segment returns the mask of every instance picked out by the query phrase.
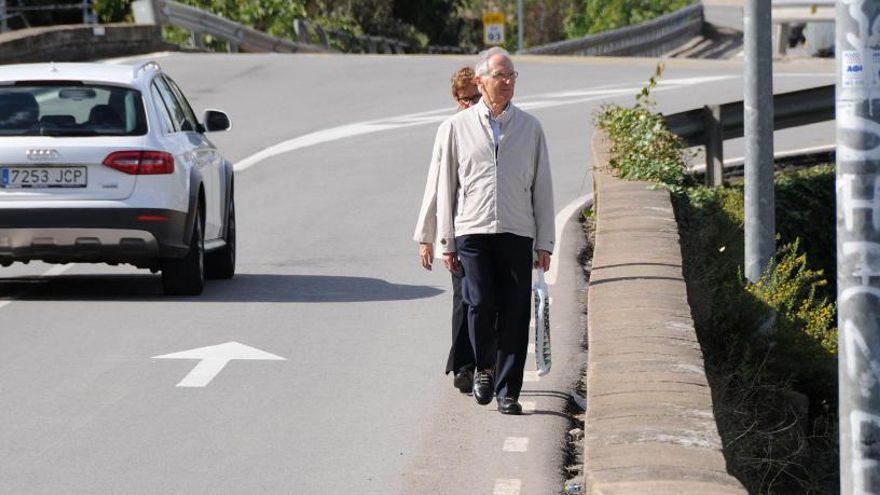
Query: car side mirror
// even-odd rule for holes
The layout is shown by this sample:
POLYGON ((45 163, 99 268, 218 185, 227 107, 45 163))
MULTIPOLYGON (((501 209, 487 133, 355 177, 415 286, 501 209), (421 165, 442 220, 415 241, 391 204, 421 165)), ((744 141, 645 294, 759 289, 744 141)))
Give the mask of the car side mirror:
POLYGON ((229 117, 224 112, 215 110, 206 110, 203 118, 204 126, 206 132, 223 131, 229 130, 232 126, 229 117))

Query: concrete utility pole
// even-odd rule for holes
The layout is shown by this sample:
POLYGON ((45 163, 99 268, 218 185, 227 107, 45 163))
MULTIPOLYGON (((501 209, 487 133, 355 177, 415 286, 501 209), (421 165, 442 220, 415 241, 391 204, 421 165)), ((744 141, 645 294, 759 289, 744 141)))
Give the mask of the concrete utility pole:
POLYGON ((524 30, 523 21, 523 0, 517 0, 517 51, 520 52, 523 50, 523 34, 524 30))
POLYGON ((842 494, 878 493, 880 489, 880 372, 880 268, 880 127, 880 48, 870 34, 880 12, 880 0, 839 0, 836 5, 836 59, 838 64, 836 102, 837 150, 836 176, 837 206, 837 275, 838 287, 840 474, 842 494))
POLYGON ((8 31, 7 12, 6 4, 6 0, 0 0, 0 32, 4 32, 8 31))
POLYGON ((772 55, 770 2, 765 0, 747 0, 744 9, 744 47, 745 51, 744 126, 746 150, 744 167, 745 193, 745 275, 751 282, 756 282, 775 254, 775 226, 773 170, 773 117, 772 55))

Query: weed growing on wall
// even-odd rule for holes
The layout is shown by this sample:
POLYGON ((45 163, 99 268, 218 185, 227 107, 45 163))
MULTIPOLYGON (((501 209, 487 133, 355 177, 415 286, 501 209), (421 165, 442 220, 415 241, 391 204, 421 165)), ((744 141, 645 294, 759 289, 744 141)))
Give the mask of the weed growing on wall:
POLYGON ((636 98, 636 103, 633 107, 605 106, 597 119, 597 125, 607 133, 611 139, 611 159, 609 164, 619 177, 635 180, 644 180, 656 182, 676 192, 680 192, 686 183, 684 164, 686 153, 678 137, 667 129, 661 115, 653 112, 652 92, 663 71, 663 65, 658 65, 654 75, 650 79, 648 84, 636 98))

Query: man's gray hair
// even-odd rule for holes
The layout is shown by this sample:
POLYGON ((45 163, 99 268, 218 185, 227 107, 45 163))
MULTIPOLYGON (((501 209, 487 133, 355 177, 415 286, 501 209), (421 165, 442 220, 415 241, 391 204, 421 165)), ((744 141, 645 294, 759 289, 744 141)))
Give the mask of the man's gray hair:
POLYGON ((509 52, 502 48, 497 46, 496 46, 480 52, 478 61, 475 65, 474 70, 476 76, 485 76, 489 74, 489 59, 494 56, 499 54, 509 58, 510 56, 509 52))

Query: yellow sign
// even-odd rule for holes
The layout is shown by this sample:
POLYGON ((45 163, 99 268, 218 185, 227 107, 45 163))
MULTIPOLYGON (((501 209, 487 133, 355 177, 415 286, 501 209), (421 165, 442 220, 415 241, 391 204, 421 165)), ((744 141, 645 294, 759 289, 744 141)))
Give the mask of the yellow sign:
POLYGON ((499 12, 485 12, 483 15, 484 39, 484 45, 502 45, 505 41, 505 21, 504 14, 499 12))

